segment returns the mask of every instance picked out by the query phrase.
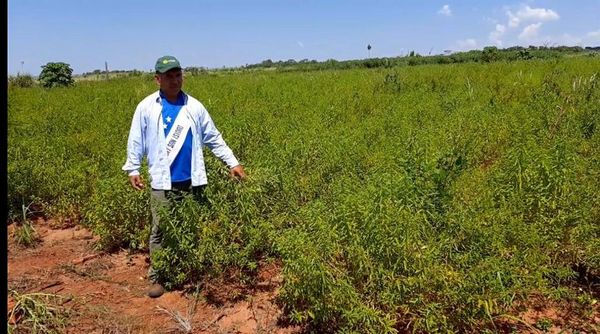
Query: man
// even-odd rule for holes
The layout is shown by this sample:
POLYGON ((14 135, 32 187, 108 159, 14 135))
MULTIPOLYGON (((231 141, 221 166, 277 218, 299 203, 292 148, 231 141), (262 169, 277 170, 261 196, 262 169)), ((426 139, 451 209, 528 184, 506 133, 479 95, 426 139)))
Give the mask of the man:
MULTIPOLYGON (((144 155, 147 156, 147 163, 151 180, 152 194, 151 198, 152 226, 149 245, 150 255, 161 246, 162 237, 159 220, 158 207, 168 204, 169 200, 180 199, 184 193, 199 193, 207 183, 207 179, 202 149, 205 145, 230 168, 230 175, 235 178, 245 179, 245 172, 215 126, 208 112, 200 102, 182 91, 183 81, 182 69, 178 60, 171 56, 162 56, 155 64, 155 79, 159 87, 158 91, 148 96, 138 104, 132 120, 127 147, 127 159, 122 169, 128 172, 130 184, 135 190, 143 190, 144 184, 139 172, 144 155)), ((148 291, 148 295, 153 298, 160 297, 165 291, 157 280, 155 270, 150 266, 148 277, 153 284, 148 291)))

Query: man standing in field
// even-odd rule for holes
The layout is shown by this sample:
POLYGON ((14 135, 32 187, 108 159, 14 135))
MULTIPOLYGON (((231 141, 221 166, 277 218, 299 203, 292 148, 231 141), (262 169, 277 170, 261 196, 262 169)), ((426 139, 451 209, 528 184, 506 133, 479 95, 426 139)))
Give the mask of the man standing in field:
MULTIPOLYGON (((198 194, 207 183, 207 179, 202 149, 205 145, 230 168, 230 176, 241 179, 245 178, 245 172, 215 126, 208 112, 200 102, 182 91, 183 81, 182 69, 178 60, 171 56, 162 56, 155 64, 155 79, 159 87, 158 91, 148 96, 138 104, 133 117, 128 140, 126 164, 121 168, 128 172, 130 184, 137 190, 142 190, 144 186, 139 170, 145 154, 151 179, 152 195, 151 201, 152 225, 149 246, 151 254, 161 247, 162 236, 159 221, 158 208, 189 193, 198 194)), ((164 292, 162 285, 158 283, 156 275, 151 265, 148 276, 153 284, 147 293, 152 298, 160 297, 164 292)))

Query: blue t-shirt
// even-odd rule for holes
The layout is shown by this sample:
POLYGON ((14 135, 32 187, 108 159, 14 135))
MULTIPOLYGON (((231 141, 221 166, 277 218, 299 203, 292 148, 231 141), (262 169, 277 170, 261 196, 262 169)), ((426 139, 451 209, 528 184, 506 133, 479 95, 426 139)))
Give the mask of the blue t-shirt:
MULTIPOLYGON (((191 168, 192 146, 192 134, 189 128, 182 147, 178 153, 170 167, 171 177, 171 182, 179 182, 191 180, 191 168)), ((184 94, 181 91, 175 103, 169 102, 164 95, 160 92, 162 98, 163 106, 162 113, 165 137, 167 136, 178 115, 184 104, 185 100, 184 94)))

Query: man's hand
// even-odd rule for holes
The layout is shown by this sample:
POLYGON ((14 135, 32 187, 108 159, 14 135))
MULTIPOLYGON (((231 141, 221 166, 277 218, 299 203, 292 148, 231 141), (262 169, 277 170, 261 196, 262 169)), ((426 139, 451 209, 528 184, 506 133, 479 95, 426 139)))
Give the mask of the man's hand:
POLYGON ((141 190, 144 188, 144 184, 142 182, 141 176, 139 175, 131 175, 133 176, 129 176, 129 180, 133 188, 137 190, 141 190))
POLYGON ((232 168, 231 168, 230 172, 230 176, 239 180, 244 180, 246 177, 245 171, 241 165, 239 165, 232 168))

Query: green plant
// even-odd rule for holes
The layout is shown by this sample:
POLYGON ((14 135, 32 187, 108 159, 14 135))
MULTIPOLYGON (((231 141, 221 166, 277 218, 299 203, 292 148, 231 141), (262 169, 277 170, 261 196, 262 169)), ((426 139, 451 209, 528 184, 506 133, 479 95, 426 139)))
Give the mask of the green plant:
POLYGON ((30 247, 34 245, 41 240, 35 229, 30 222, 25 222, 23 223, 17 223, 17 227, 15 229, 14 234, 14 238, 17 243, 18 244, 24 247, 30 247))
POLYGON ((102 250, 109 251, 124 247, 137 250, 146 248, 150 227, 149 193, 142 191, 138 192, 129 188, 125 177, 102 180, 98 182, 97 190, 89 199, 83 208, 83 223, 91 229, 94 233, 100 237, 97 247, 102 250))
POLYGON ((537 320, 535 324, 535 327, 545 332, 549 331, 552 328, 553 324, 552 320, 548 318, 542 318, 538 320, 537 320))
POLYGON ((41 85, 46 88, 60 87, 64 87, 73 85, 74 81, 72 77, 72 73, 73 71, 69 64, 62 62, 51 62, 42 66, 42 70, 40 74, 38 79, 41 85))
POLYGON ((484 47, 482 54, 481 59, 484 62, 489 62, 496 61, 500 57, 499 52, 497 47, 491 46, 486 46, 488 47, 484 47))
POLYGON ((35 82, 34 77, 29 74, 19 74, 16 76, 9 76, 8 81, 10 86, 18 87, 23 88, 29 88, 34 86, 35 82))
POLYGON ((21 207, 21 214, 20 221, 16 223, 16 227, 14 231, 14 238, 17 243, 18 244, 25 247, 29 247, 34 245, 40 241, 39 235, 29 220, 29 216, 33 214, 38 212, 31 209, 34 202, 30 202, 27 206, 23 203, 21 207))
POLYGON ((10 291, 10 297, 14 303, 8 310, 8 333, 30 333, 34 334, 51 333, 63 333, 66 323, 66 316, 65 311, 61 309, 59 304, 62 300, 62 297, 54 294, 38 293, 21 294, 15 291, 10 291))

